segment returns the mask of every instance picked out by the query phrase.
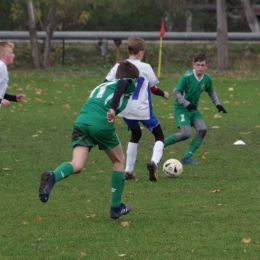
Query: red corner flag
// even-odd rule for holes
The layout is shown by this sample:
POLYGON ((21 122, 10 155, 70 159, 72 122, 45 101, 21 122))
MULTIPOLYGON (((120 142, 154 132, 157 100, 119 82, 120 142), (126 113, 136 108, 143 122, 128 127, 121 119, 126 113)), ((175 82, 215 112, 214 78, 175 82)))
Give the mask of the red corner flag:
POLYGON ((163 37, 165 34, 165 27, 163 19, 161 22, 160 35, 160 37, 163 37))

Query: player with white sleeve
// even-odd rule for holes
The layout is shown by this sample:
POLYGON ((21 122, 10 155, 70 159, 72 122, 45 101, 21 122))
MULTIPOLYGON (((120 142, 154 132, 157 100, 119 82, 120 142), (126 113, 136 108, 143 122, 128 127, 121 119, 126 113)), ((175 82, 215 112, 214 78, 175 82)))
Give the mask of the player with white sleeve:
MULTIPOLYGON (((139 122, 140 122, 154 135, 155 141, 153 148, 153 151, 151 159, 147 166, 150 181, 154 182, 158 181, 157 166, 161 159, 163 154, 164 144, 164 135, 159 122, 153 112, 152 104, 151 93, 158 95, 166 99, 169 97, 169 93, 161 90, 156 86, 159 82, 151 66, 147 63, 141 61, 144 55, 145 49, 145 43, 143 39, 136 37, 128 37, 128 46, 127 50, 129 55, 128 61, 134 64, 139 70, 140 74, 136 84, 136 90, 130 99, 126 107, 118 116, 123 117, 128 127, 131 131, 131 136, 126 153, 126 160, 125 177, 127 180, 134 179, 134 175, 133 173, 137 155, 137 150, 139 141, 142 135, 142 131, 139 122)), ((110 80, 115 79, 118 63, 116 63, 106 77, 106 80, 110 80)))

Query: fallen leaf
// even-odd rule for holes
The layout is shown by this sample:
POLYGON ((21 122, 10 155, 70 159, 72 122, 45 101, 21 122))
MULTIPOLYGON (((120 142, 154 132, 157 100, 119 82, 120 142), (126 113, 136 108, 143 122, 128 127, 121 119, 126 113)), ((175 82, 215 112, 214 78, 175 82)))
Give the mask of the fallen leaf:
POLYGON ((23 221, 23 224, 26 225, 29 223, 27 221, 23 221))
POLYGON ((227 90, 229 91, 234 91, 234 87, 233 89, 232 87, 227 90))
POLYGON ((13 169, 9 168, 4 168, 1 170, 6 171, 11 171, 13 169))
POLYGON ((212 126, 212 129, 218 129, 220 127, 218 126, 212 126))
POLYGON ((95 216, 95 214, 90 214, 92 215, 87 216, 89 215, 84 216, 87 218, 94 218, 95 216))
POLYGON ((206 157, 204 156, 202 156, 202 159, 206 159, 206 157))
POLYGON ((99 170, 100 173, 104 173, 106 171, 102 170, 99 170))
POLYGON ((237 101, 236 99, 234 102, 235 105, 238 105, 239 103, 238 99, 237 101))
POLYGON ((122 257, 126 256, 126 254, 125 254, 121 254, 117 256, 122 257))
POLYGON ((35 218, 35 220, 40 221, 44 220, 43 219, 43 217, 41 216, 39 216, 35 218))
POLYGON ((220 193, 222 191, 220 190, 214 190, 211 192, 216 193, 220 193))
POLYGON ((67 110, 71 109, 70 108, 69 104, 65 104, 64 106, 63 104, 63 109, 67 110))
POLYGON ((122 224, 121 225, 124 227, 130 226, 130 222, 128 221, 124 221, 120 223, 122 224))
POLYGON ((86 256, 87 254, 88 253, 82 252, 81 251, 81 256, 86 256))
POLYGON ((249 238, 245 238, 241 241, 245 243, 250 243, 251 241, 251 239, 249 238))
POLYGON ((32 137, 38 137, 38 135, 32 135, 32 137))
POLYGON ((215 118, 221 118, 223 117, 219 114, 215 114, 214 117, 215 118))
POLYGON ((116 124, 120 124, 118 125, 122 124, 122 121, 120 119, 117 119, 115 120, 116 124))

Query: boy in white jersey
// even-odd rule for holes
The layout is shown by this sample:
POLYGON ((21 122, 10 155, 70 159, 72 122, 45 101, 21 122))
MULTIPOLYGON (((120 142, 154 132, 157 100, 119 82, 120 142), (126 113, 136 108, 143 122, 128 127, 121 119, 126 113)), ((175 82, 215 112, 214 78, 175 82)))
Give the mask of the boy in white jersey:
POLYGON ((6 93, 6 90, 8 86, 9 77, 8 74, 7 66, 13 63, 14 58, 15 56, 13 52, 14 44, 9 42, 0 42, 0 108, 2 104, 6 107, 10 107, 10 101, 18 102, 22 102, 24 100, 25 96, 24 94, 11 95, 6 93))
MULTIPOLYGON (((131 131, 131 138, 128 144, 126 155, 127 155, 126 160, 125 177, 127 180, 134 179, 134 175, 133 173, 136 160, 138 143, 141 137, 142 133, 139 122, 140 122, 154 135, 155 141, 151 161, 146 165, 149 172, 149 177, 150 181, 155 182, 158 180, 157 170, 157 166, 160 161, 163 154, 164 140, 164 136, 159 121, 153 113, 151 97, 151 92, 156 95, 162 96, 163 98, 168 99, 169 93, 161 90, 156 86, 159 82, 151 66, 147 63, 141 62, 145 51, 145 44, 143 39, 136 37, 129 37, 128 40, 128 48, 127 48, 129 56, 128 60, 132 63, 139 69, 140 75, 137 81, 136 90, 132 97, 129 101, 125 110, 124 110, 118 115, 123 117, 128 127, 131 131)), ((111 70, 106 77, 106 80, 110 80, 115 79, 118 63, 117 63, 111 70)))
POLYGON ((227 113, 219 101, 216 93, 214 90, 210 75, 205 73, 208 65, 206 55, 203 53, 195 53, 193 60, 193 70, 188 71, 182 75, 173 91, 173 94, 176 99, 173 106, 174 114, 177 126, 182 132, 174 134, 165 139, 164 143, 166 147, 177 142, 183 141, 191 137, 192 133, 192 125, 196 130, 196 134, 184 156, 181 160, 182 164, 188 164, 195 165, 199 164, 191 158, 192 156, 200 146, 206 134, 207 129, 201 114, 197 108, 201 94, 206 91, 212 100, 219 112, 227 113))

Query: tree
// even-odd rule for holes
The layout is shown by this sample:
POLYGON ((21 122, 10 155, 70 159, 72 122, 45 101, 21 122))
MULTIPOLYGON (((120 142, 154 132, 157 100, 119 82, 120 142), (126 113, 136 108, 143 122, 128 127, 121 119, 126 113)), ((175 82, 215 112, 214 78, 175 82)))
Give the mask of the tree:
POLYGON ((218 63, 218 69, 221 70, 227 70, 228 68, 228 37, 227 26, 226 7, 226 1, 224 0, 218 0, 216 1, 217 7, 217 43, 218 63))
POLYGON ((260 27, 259 22, 252 8, 249 0, 241 0, 242 4, 244 5, 245 11, 246 16, 248 24, 252 32, 260 32, 260 27))
POLYGON ((44 58, 43 67, 46 68, 50 66, 50 59, 51 43, 51 39, 57 23, 56 16, 56 12, 57 0, 51 0, 51 3, 50 8, 48 14, 47 20, 47 24, 45 28, 46 34, 44 49, 44 58))
POLYGON ((31 46, 32 54, 34 65, 34 66, 36 69, 40 69, 41 68, 40 63, 39 51, 38 44, 37 32, 36 28, 36 24, 34 8, 33 0, 27 0, 27 5, 29 20, 29 29, 31 46))

